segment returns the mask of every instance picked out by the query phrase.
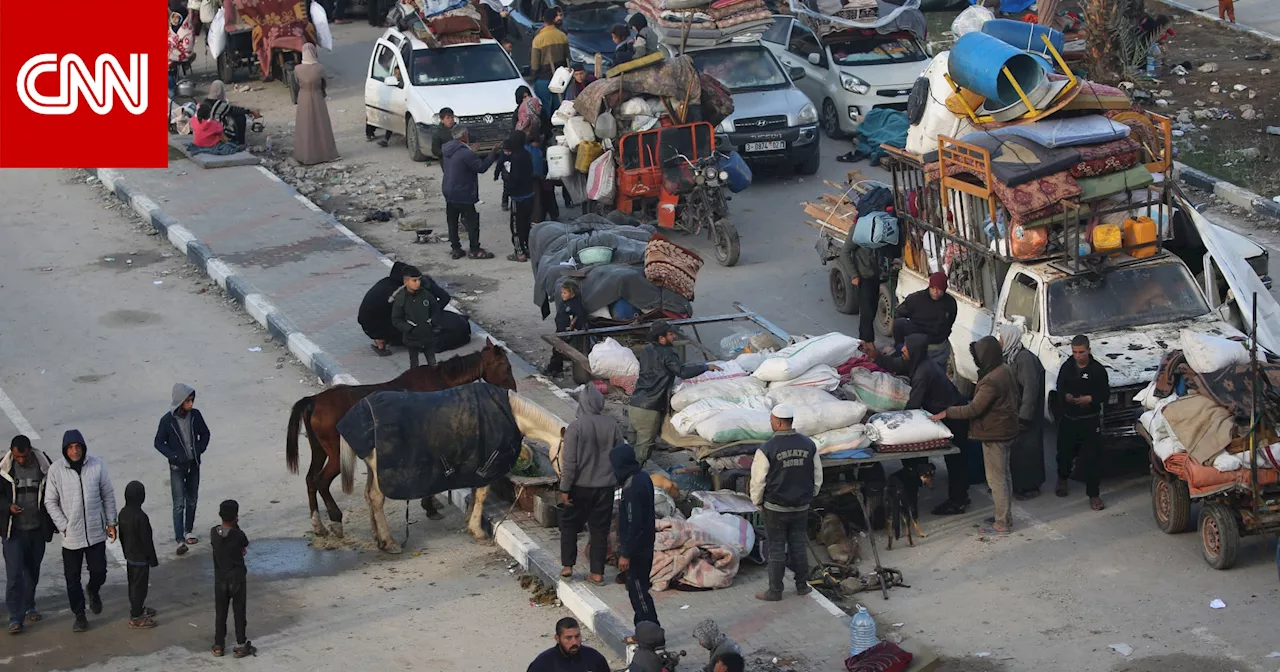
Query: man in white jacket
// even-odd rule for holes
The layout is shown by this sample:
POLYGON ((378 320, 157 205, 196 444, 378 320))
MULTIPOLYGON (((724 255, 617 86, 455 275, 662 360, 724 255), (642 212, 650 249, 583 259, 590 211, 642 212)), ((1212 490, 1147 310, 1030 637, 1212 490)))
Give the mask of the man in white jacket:
POLYGON ((102 604, 99 591, 106 579, 106 541, 115 541, 117 509, 114 492, 104 463, 97 457, 87 455, 87 447, 80 431, 73 429, 65 432, 63 438, 62 459, 53 463, 49 471, 46 490, 46 508, 62 538, 64 571, 69 602, 75 618, 73 632, 85 632, 87 628, 85 591, 81 583, 82 566, 88 564, 89 580, 87 588, 89 609, 96 615, 102 612, 102 604))

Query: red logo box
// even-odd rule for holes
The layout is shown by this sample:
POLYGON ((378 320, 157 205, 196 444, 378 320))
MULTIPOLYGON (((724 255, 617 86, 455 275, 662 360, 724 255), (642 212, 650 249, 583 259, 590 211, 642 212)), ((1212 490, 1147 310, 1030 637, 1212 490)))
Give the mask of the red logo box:
POLYGON ((87 7, 93 18, 65 23, 51 17, 49 4, 0 0, 0 168, 164 168, 168 159, 167 133, 168 113, 167 90, 168 28, 166 6, 140 0, 125 0, 87 7))

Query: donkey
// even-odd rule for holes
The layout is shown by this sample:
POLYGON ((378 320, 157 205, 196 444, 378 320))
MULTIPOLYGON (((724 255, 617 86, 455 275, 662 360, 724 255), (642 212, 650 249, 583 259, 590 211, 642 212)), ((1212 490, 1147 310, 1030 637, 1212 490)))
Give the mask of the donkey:
MULTIPOLYGON (((516 385, 506 350, 486 338, 486 346, 479 352, 444 360, 434 366, 422 366, 410 369, 393 380, 379 384, 354 386, 336 385, 317 394, 300 399, 293 407, 288 423, 286 443, 286 463, 291 473, 297 473, 299 457, 298 438, 300 427, 304 426, 312 451, 312 460, 305 478, 312 526, 316 536, 326 536, 329 532, 322 523, 318 511, 317 493, 323 498, 334 535, 343 537, 342 512, 330 491, 331 484, 340 472, 340 438, 336 424, 355 404, 368 395, 380 391, 436 391, 458 386, 481 379, 514 392, 516 385)), ((352 486, 344 480, 343 492, 351 492, 352 486)))

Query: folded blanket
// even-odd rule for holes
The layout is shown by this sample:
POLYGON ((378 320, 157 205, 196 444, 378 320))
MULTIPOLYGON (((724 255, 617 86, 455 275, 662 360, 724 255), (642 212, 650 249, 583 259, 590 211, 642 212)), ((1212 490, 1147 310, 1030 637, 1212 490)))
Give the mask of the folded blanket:
POLYGON ((1234 420, 1230 411, 1209 397, 1192 393, 1167 405, 1163 410, 1164 418, 1180 442, 1198 463, 1208 464, 1231 443, 1234 427, 1234 420))
POLYGON ((740 558, 733 548, 714 541, 704 530, 683 520, 666 518, 655 521, 656 532, 653 561, 650 576, 653 590, 662 591, 679 585, 705 589, 725 588, 731 585, 739 569, 740 558))
MULTIPOLYGON (((991 187, 1005 207, 1010 216, 1010 225, 1015 226, 1025 225, 1030 226, 1034 221, 1062 213, 1062 201, 1077 198, 1081 193, 1081 188, 1067 170, 1033 180, 1015 187, 1010 187, 998 181, 991 187)), ((925 165, 926 181, 933 181, 939 179, 939 164, 935 162, 925 165)), ((952 176, 967 172, 963 166, 950 165, 947 172, 952 176)))
POLYGON ((741 13, 745 13, 765 8, 764 0, 735 0, 734 3, 726 6, 718 6, 719 3, 713 4, 710 9, 705 10, 707 14, 716 20, 724 19, 741 13))
POLYGON ((685 23, 689 23, 695 25, 712 23, 714 20, 710 15, 702 12, 680 11, 664 10, 659 15, 659 22, 665 25, 672 25, 679 27, 685 23))
POLYGON ((1128 137, 1095 145, 1078 146, 1074 148, 1080 155, 1080 162, 1069 170, 1073 177, 1095 177, 1126 170, 1138 164, 1141 156, 1141 145, 1136 141, 1128 137))
POLYGON ((695 253, 673 243, 660 234, 655 233, 645 249, 645 277, 655 285, 674 291, 689 300, 693 300, 697 274, 704 261, 695 253))
POLYGON ((760 8, 753 11, 746 11, 723 18, 716 21, 717 27, 723 30, 754 22, 772 21, 770 12, 766 9, 760 8))
MULTIPOLYGON (((1189 491, 1193 496, 1205 494, 1225 485, 1238 484, 1246 485, 1250 482, 1251 472, 1244 469, 1226 472, 1221 472, 1212 467, 1199 464, 1186 453, 1175 453, 1164 460, 1164 466, 1167 471, 1188 483, 1189 491)), ((1273 469, 1259 468, 1258 473, 1259 485, 1273 485, 1280 482, 1280 473, 1273 469)))
POLYGON ((1143 166, 1135 166, 1123 171, 1095 177, 1082 177, 1076 181, 1081 190, 1080 201, 1085 202, 1096 201, 1114 195, 1141 189, 1152 184, 1154 180, 1150 172, 1143 166))

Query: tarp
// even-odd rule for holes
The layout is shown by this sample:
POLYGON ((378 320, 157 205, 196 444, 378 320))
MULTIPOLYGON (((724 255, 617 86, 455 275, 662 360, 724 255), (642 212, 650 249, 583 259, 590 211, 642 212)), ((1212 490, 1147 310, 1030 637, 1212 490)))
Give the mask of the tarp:
POLYGON ((316 43, 315 28, 310 22, 308 10, 309 1, 304 0, 224 0, 224 8, 226 25, 244 24, 252 27, 252 46, 257 54, 261 71, 265 77, 269 77, 272 63, 272 50, 279 49, 300 52, 306 43, 316 43))
POLYGON ((1245 259, 1231 253, 1232 249, 1221 229, 1208 220, 1182 198, 1178 204, 1189 213, 1206 248, 1216 262, 1230 288, 1246 328, 1246 334, 1252 325, 1254 301, 1256 295, 1257 305, 1257 343, 1274 354, 1280 355, 1280 306, 1245 259))
POLYGON ((877 20, 869 21, 857 21, 824 14, 804 0, 788 0, 792 14, 814 20, 828 22, 841 29, 874 29, 877 33, 886 34, 902 31, 908 31, 918 39, 925 39, 927 28, 926 20, 920 9, 920 0, 906 0, 900 4, 883 0, 877 0, 878 12, 877 20))
POLYGON ((376 392, 359 401, 336 425, 340 434, 362 460, 376 450, 379 485, 385 497, 398 500, 418 499, 452 489, 481 487, 510 472, 520 454, 523 438, 510 405, 508 390, 481 381, 436 392, 376 392))
POLYGON ((887 155, 887 151, 880 146, 884 143, 900 149, 905 148, 909 126, 908 117, 904 112, 883 108, 875 108, 870 111, 858 127, 855 134, 856 142, 855 151, 859 156, 865 155, 873 166, 878 165, 880 159, 887 155))

